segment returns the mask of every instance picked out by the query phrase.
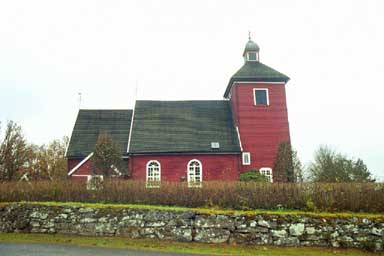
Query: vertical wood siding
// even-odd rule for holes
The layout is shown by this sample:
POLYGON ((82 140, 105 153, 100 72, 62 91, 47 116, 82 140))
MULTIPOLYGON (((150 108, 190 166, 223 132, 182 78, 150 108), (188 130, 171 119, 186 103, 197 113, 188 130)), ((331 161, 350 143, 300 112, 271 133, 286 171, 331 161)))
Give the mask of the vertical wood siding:
MULTIPOLYGON (((89 160, 83 164, 73 175, 90 175, 90 169, 89 160)), ((80 163, 84 158, 80 158, 82 159, 68 159, 68 172, 70 171, 80 163)), ((87 177, 82 177, 70 176, 71 179, 87 179, 87 177)))
MULTIPOLYGON (((232 88, 231 106, 232 106, 235 123, 239 128, 243 151, 251 153, 251 165, 241 166, 240 171, 243 172, 253 168, 269 167, 273 168, 274 161, 278 147, 281 142, 290 140, 289 127, 286 100, 285 85, 279 84, 254 84, 245 82, 235 84, 232 88), (254 106, 253 88, 267 88, 269 92, 269 106, 254 106)), ((277 177, 276 173, 273 173, 274 177, 277 177)))
POLYGON ((132 179, 139 180, 146 180, 146 165, 148 161, 153 160, 159 161, 161 166, 161 180, 172 182, 180 181, 183 177, 187 180, 187 167, 189 160, 196 159, 202 163, 203 177, 203 181, 223 180, 230 181, 238 180, 239 156, 235 154, 221 155, 203 155, 198 154, 188 155, 180 154, 178 155, 155 155, 131 156, 130 160, 131 174, 132 179))
MULTIPOLYGON (((153 160, 159 161, 161 166, 161 180, 172 182, 181 181, 182 176, 187 180, 187 167, 189 160, 196 159, 202 163, 203 175, 203 181, 222 180, 229 181, 233 181, 237 180, 239 176, 239 172, 238 172, 240 164, 239 156, 235 154, 221 155, 201 155, 197 154, 189 155, 179 154, 181 155, 154 155, 132 156, 128 162, 132 180, 146 180, 146 166, 148 161, 153 160)), ((78 175, 90 175, 89 161, 87 161, 73 174, 78 175)), ((81 159, 68 159, 68 166, 70 170, 83 160, 81 159)), ((70 176, 71 179, 86 179, 86 177, 82 177, 70 176)))

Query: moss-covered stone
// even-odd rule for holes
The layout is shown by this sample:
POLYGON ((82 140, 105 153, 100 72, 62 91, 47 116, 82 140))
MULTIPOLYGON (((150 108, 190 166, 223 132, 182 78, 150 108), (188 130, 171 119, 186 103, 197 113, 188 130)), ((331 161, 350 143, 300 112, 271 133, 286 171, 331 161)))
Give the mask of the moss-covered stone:
POLYGON ((172 210, 165 208, 157 209, 149 207, 124 207, 81 205, 72 205, 14 203, 16 204, 7 204, 0 213, 0 232, 50 233, 71 234, 86 236, 106 236, 138 238, 155 238, 163 240, 190 241, 209 243, 227 243, 265 245, 304 246, 326 246, 352 248, 374 248, 374 250, 383 250, 384 232, 384 222, 380 218, 358 217, 339 217, 325 218, 321 216, 314 216, 295 214, 269 214, 265 213, 249 215, 238 212, 233 212, 214 214, 192 209, 180 210, 182 209, 172 210))

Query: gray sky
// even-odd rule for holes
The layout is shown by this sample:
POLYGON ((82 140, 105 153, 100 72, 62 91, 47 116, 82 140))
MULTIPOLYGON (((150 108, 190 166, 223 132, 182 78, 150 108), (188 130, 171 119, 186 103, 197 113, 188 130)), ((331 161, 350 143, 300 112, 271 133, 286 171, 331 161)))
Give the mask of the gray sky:
POLYGON ((262 62, 288 75, 291 79, 287 86, 287 96, 292 142, 304 163, 311 160, 315 149, 321 144, 327 144, 348 155, 362 158, 374 174, 384 180, 384 109, 383 102, 384 86, 382 80, 384 68, 384 0, 307 1, 238 1, 106 1, 52 1, 21 1, 2 1, 0 8, 0 121, 14 120, 21 124, 28 139, 35 143, 44 143, 71 133, 78 109, 78 91, 83 94, 82 108, 132 108, 135 97, 135 85, 138 84, 138 99, 180 100, 185 99, 221 99, 229 79, 243 65, 242 54, 249 30, 260 47, 260 57, 262 62))

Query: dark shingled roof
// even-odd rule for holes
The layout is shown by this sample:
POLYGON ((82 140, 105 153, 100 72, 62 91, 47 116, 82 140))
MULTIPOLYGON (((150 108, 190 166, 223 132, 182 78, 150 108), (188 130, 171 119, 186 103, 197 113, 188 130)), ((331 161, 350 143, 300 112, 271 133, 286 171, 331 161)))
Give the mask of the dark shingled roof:
POLYGON ((192 152, 196 153, 229 152, 240 152, 240 148, 237 133, 232 118, 230 107, 228 101, 137 101, 136 104, 129 153, 171 153, 192 152), (211 149, 211 142, 220 142, 220 149, 211 149))
POLYGON ((113 139, 119 144, 122 151, 122 155, 126 155, 129 134, 132 116, 132 110, 80 110, 72 134, 67 153, 67 157, 82 157, 86 156, 92 152, 96 143, 99 134, 104 131, 110 134, 113 139))
POLYGON ((230 91, 233 82, 240 81, 250 81, 271 82, 287 82, 289 79, 289 77, 271 68, 264 64, 257 62, 247 61, 231 78, 225 92, 224 97, 227 97, 230 91))

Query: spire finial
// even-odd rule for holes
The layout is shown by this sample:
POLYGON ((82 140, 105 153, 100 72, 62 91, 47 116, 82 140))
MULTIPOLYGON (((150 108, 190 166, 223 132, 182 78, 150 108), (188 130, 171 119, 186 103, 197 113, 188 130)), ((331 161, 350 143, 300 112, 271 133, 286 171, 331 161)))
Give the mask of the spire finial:
POLYGON ((82 93, 80 92, 78 92, 78 99, 79 105, 79 109, 81 109, 82 101, 82 93))
POLYGON ((249 40, 251 40, 251 32, 249 30, 248 33, 249 40))

